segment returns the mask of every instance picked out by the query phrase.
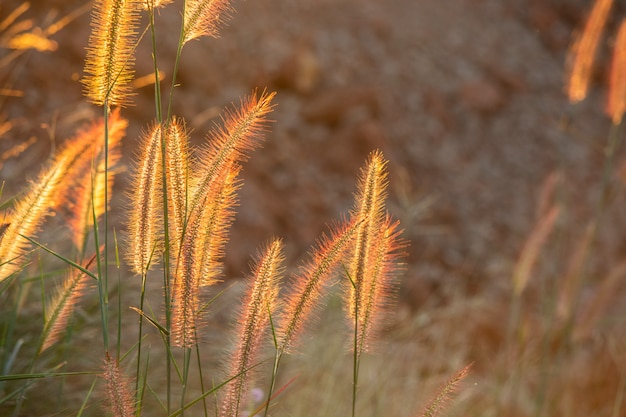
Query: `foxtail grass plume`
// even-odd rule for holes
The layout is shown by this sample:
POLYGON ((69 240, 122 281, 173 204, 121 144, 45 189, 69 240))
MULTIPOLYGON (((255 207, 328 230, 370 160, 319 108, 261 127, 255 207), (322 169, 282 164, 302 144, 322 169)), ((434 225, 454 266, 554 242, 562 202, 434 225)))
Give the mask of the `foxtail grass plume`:
POLYGON ((276 310, 276 301, 278 293, 278 282, 283 269, 282 265, 284 261, 282 240, 275 239, 265 248, 254 269, 253 282, 247 291, 243 309, 240 315, 238 333, 240 340, 236 352, 233 356, 230 367, 230 375, 237 376, 228 385, 221 416, 228 417, 238 417, 242 400, 245 396, 250 379, 250 369, 258 355, 258 350, 263 336, 269 328, 270 317, 276 310))
POLYGON ((30 243, 24 236, 34 237, 45 217, 50 214, 51 208, 55 203, 58 189, 70 166, 69 155, 57 159, 45 172, 41 174, 38 180, 31 184, 31 190, 18 200, 13 209, 0 214, 0 224, 5 225, 0 241, 0 281, 2 281, 21 269, 27 263, 25 256, 30 243))
POLYGON ((162 223, 163 203, 161 133, 162 129, 161 125, 156 125, 141 137, 140 144, 139 161, 132 181, 130 198, 131 202, 129 210, 128 230, 129 249, 127 253, 127 258, 134 273, 142 275, 157 261, 162 245, 161 235, 163 227, 162 223))
POLYGON ((189 148, 189 138, 185 124, 183 119, 173 118, 168 125, 167 131, 164 139, 165 143, 166 158, 165 162, 168 199, 168 225, 170 232, 170 244, 173 249, 172 252, 176 254, 178 252, 184 231, 187 215, 187 211, 189 183, 189 166, 191 162, 191 156, 189 148))
MULTIPOLYGON (((14 209, 2 214, 1 224, 8 224, 0 241, 0 281, 21 268, 25 262, 17 259, 24 254, 29 242, 21 236, 33 237, 42 221, 53 210, 66 205, 70 207, 68 222, 73 235, 84 236, 85 230, 93 219, 92 211, 90 207, 92 196, 96 198, 96 214, 101 213, 104 208, 103 193, 96 189, 92 194, 91 189, 93 164, 100 164, 102 142, 103 121, 99 120, 65 143, 55 157, 47 171, 40 175, 39 180, 32 184, 32 190, 19 199, 14 209), (88 189, 84 188, 87 181, 88 189)), ((116 161, 116 149, 125 131, 128 122, 123 119, 114 111, 110 117, 112 150, 112 160, 116 161)))
POLYGON ((354 252, 348 270, 351 286, 349 308, 349 314, 353 319, 358 316, 358 308, 363 302, 364 291, 367 289, 366 270, 371 259, 371 253, 375 243, 376 236, 382 229, 382 225, 385 215, 385 209, 386 189, 388 184, 386 167, 387 163, 380 151, 375 151, 370 156, 365 166, 361 171, 357 185, 358 190, 355 199, 355 205, 350 216, 361 221, 355 241, 354 252))
POLYGON ((232 209, 235 201, 235 193, 238 186, 236 180, 237 175, 240 169, 237 165, 233 165, 216 182, 204 205, 200 206, 190 215, 185 227, 184 233, 174 266, 172 292, 172 333, 174 346, 183 347, 193 347, 196 343, 196 335, 199 323, 200 302, 199 293, 201 287, 213 284, 218 281, 217 276, 220 270, 220 258, 223 253, 223 248, 227 240, 227 234, 233 215, 232 209))
POLYGON ((258 98, 256 92, 241 100, 239 108, 227 110, 222 117, 223 126, 217 127, 208 134, 208 145, 201 150, 198 158, 198 162, 192 171, 200 173, 194 178, 192 198, 189 205, 188 215, 193 217, 195 208, 206 204, 207 199, 216 178, 224 175, 230 168, 233 163, 239 163, 246 160, 248 153, 260 146, 263 135, 268 129, 269 120, 267 118, 273 107, 271 103, 276 93, 268 93, 264 91, 258 98))
POLYGON ((311 260, 301 267, 299 272, 292 280, 292 291, 287 297, 284 312, 277 332, 280 338, 278 347, 283 351, 288 351, 301 335, 306 323, 313 317, 320 300, 324 294, 324 289, 329 283, 330 279, 348 251, 354 244, 355 237, 362 222, 353 221, 332 229, 330 237, 322 236, 315 248, 310 255, 311 260))
POLYGON ((129 84, 133 79, 134 50, 137 39, 136 28, 141 7, 141 0, 95 0, 91 23, 92 30, 88 43, 84 77, 81 81, 84 86, 84 92, 90 101, 98 105, 102 105, 106 102, 110 105, 118 105, 122 106, 127 103, 130 92, 129 84))
POLYGON ((418 416, 421 417, 437 417, 451 400, 453 395, 458 389, 459 384, 466 378, 472 365, 471 363, 458 372, 441 387, 438 393, 418 416))
POLYGON ((602 32, 606 24, 608 15, 614 0, 596 0, 585 26, 584 30, 580 36, 571 47, 568 59, 569 72, 566 87, 567 94, 569 99, 572 103, 581 101, 586 97, 592 75, 593 62, 602 32))
MULTIPOLYGON (((104 120, 99 119, 66 143, 64 152, 76 152, 72 148, 86 147, 84 156, 77 160, 65 178, 59 191, 63 196, 59 204, 66 203, 69 210, 67 214, 67 221, 72 234, 72 238, 77 248, 82 249, 88 232, 93 229, 93 219, 101 217, 105 210, 104 191, 104 120)), ((110 114, 108 126, 109 172, 107 178, 108 190, 106 194, 110 201, 112 194, 112 189, 116 171, 115 167, 121 156, 121 141, 125 134, 128 123, 126 119, 121 117, 118 109, 110 114)))
POLYGON ((110 356, 106 351, 104 365, 104 378, 106 383, 107 407, 111 415, 118 417, 132 417, 135 415, 134 396, 132 393, 129 382, 127 377, 123 375, 119 367, 118 361, 110 356))
POLYGON ((365 267, 365 272, 361 292, 361 299, 358 309, 358 322, 356 346, 358 353, 370 350, 372 346, 372 342, 378 336, 387 313, 391 310, 397 285, 397 274, 401 267, 399 261, 403 254, 400 250, 406 246, 406 242, 400 237, 402 232, 399 228, 399 221, 393 221, 388 215, 380 228, 374 232, 368 260, 365 267))
POLYGON ((228 16, 231 11, 231 6, 227 0, 185 0, 185 5, 183 29, 183 44, 191 40, 205 36, 217 37, 218 33, 218 27, 228 16))
MULTIPOLYGON (((42 337, 39 349, 39 354, 58 342, 68 326, 69 320, 75 309, 81 297, 83 296, 92 280, 88 275, 76 268, 72 268, 67 277, 62 284, 57 290, 51 300, 46 304, 44 328, 42 332, 42 337)), ((96 255, 94 255, 83 267, 88 268, 92 265, 96 255)))
POLYGON ((626 19, 624 19, 620 25, 614 47, 610 76, 610 83, 607 107, 607 112, 611 118, 614 125, 620 124, 626 109, 626 19))
POLYGON ((222 260, 225 246, 228 241, 230 228, 234 220, 237 201, 236 193, 240 186, 238 178, 240 167, 234 164, 232 168, 228 171, 202 212, 201 224, 203 229, 199 239, 196 240, 194 252, 201 255, 197 265, 199 269, 197 273, 200 278, 200 286, 208 286, 216 283, 222 270, 222 260))
POLYGON ((239 185, 236 180, 240 162, 246 159, 248 153, 259 145, 268 123, 267 115, 272 109, 271 101, 275 93, 263 93, 258 98, 255 93, 243 100, 239 109, 227 111, 223 119, 223 127, 217 128, 209 135, 209 145, 202 150, 191 171, 197 174, 191 178, 191 197, 187 206, 184 233, 181 238, 179 250, 173 255, 177 257, 172 264, 174 281, 172 287, 172 326, 173 342, 175 346, 186 347, 194 346, 196 342, 197 320, 200 287, 217 281, 214 272, 219 269, 218 263, 225 245, 235 203, 235 192, 239 185), (211 233, 207 234, 207 229, 211 229, 211 233))

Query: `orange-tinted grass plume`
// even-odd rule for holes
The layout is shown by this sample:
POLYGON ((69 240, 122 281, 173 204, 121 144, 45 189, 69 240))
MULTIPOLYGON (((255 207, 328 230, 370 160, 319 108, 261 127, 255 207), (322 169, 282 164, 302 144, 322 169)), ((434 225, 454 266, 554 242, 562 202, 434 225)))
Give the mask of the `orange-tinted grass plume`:
POLYGON ((400 237, 399 223, 391 219, 386 213, 385 202, 387 194, 388 175, 386 170, 387 162, 380 151, 374 151, 370 155, 366 164, 362 169, 358 180, 354 206, 350 216, 361 222, 347 269, 349 281, 348 318, 352 326, 357 326, 357 335, 356 346, 358 354, 369 348, 372 337, 379 328, 380 320, 388 309, 394 290, 394 281, 398 267, 399 252, 406 244, 400 237))
POLYGON ((143 134, 140 143, 139 159, 131 185, 129 198, 131 202, 129 209, 128 230, 128 246, 127 258, 134 273, 141 275, 145 273, 158 259, 162 245, 161 235, 163 228, 163 201, 162 174, 161 125, 154 125, 147 133, 143 134))
POLYGON ((350 216, 362 221, 356 237, 354 251, 351 261, 348 267, 349 278, 352 282, 350 294, 349 309, 349 314, 353 319, 356 315, 356 309, 362 302, 367 263, 368 263, 376 234, 380 232, 385 215, 385 209, 386 189, 388 184, 386 167, 387 163, 380 151, 375 151, 370 155, 365 167, 362 168, 357 184, 358 191, 355 197, 355 204, 350 216))
MULTIPOLYGON (((67 141, 65 147, 67 153, 73 147, 77 148, 86 147, 84 156, 77 161, 64 179, 60 191, 63 196, 59 205, 65 203, 69 209, 67 213, 67 221, 72 234, 72 239, 79 250, 83 248, 87 234, 93 227, 94 212, 98 219, 104 214, 105 206, 104 195, 104 124, 103 119, 98 119, 71 139, 67 141)), ((121 141, 126 132, 128 121, 120 116, 120 112, 117 110, 110 113, 108 125, 109 171, 107 178, 108 184, 107 198, 111 200, 113 184, 116 172, 116 165, 121 156, 121 141)))
MULTIPOLYGON (((72 267, 67 277, 51 299, 46 305, 45 319, 39 351, 40 353, 57 343, 67 328, 69 320, 75 309, 80 299, 84 294, 93 280, 90 276, 79 270, 72 267)), ((88 269, 94 262, 96 254, 82 266, 88 269)))
POLYGON ((13 209, 0 214, 0 224, 5 225, 4 231, 0 239, 0 281, 4 280, 21 269, 27 262, 25 256, 30 243, 24 236, 34 238, 45 217, 50 214, 51 208, 55 203, 58 189, 64 177, 67 173, 69 164, 68 157, 64 157, 56 160, 47 170, 42 173, 37 181, 31 184, 31 189, 21 198, 17 202, 13 209))
POLYGON ((570 50, 568 59, 569 73, 567 78, 566 89, 570 102, 574 103, 582 100, 586 97, 592 75, 593 63, 601 35, 606 23, 608 15, 614 0, 596 0, 583 31, 579 38, 575 41, 570 50))
POLYGON ((109 411, 110 415, 118 417, 133 417, 135 414, 135 398, 132 392, 128 378, 120 370, 118 361, 110 356, 108 352, 105 352, 104 371, 103 375, 106 385, 107 407, 109 411))
POLYGON ((198 162, 192 171, 200 173, 193 178, 193 189, 188 212, 189 216, 193 215, 195 208, 204 204, 214 181, 225 173, 233 163, 238 163, 244 161, 249 153, 260 145, 264 134, 268 129, 269 120, 267 118, 273 107, 271 103, 276 93, 268 93, 264 91, 258 98, 256 92, 241 100, 240 107, 226 110, 222 118, 223 126, 218 126, 208 134, 208 144, 199 153, 198 162))
POLYGON ((172 266, 174 281, 172 287, 172 325, 173 345, 180 347, 193 347, 197 341, 196 335, 199 323, 200 303, 200 287, 216 283, 219 270, 220 260, 227 237, 228 230, 233 216, 232 207, 234 206, 238 184, 236 179, 240 169, 238 165, 233 165, 221 177, 217 178, 210 191, 206 200, 206 204, 201 205, 189 215, 180 246, 180 250, 175 254, 176 259, 172 266))
POLYGON ((472 365, 471 363, 459 371, 441 387, 438 393, 418 416, 421 417, 435 417, 439 415, 450 401, 451 401, 452 397, 457 390, 459 385, 467 376, 472 365))
POLYGON ((626 19, 624 19, 620 25, 614 47, 610 76, 610 80, 609 93, 607 107, 607 113, 611 118, 614 125, 620 124, 626 109, 626 19))
POLYGON ((179 118, 173 118, 168 125, 167 133, 164 138, 165 142, 166 155, 165 166, 166 172, 165 179, 167 184, 168 204, 168 225, 170 233, 170 245, 172 248, 172 253, 177 254, 179 249, 182 238, 187 217, 187 209, 189 189, 189 167, 191 159, 191 154, 189 148, 189 137, 184 120, 179 118))
POLYGON ((282 240, 274 239, 264 250, 254 268, 253 282, 249 285, 238 323, 239 344, 230 364, 230 376, 237 376, 228 385, 221 416, 230 417, 238 417, 242 399, 244 398, 250 381, 250 370, 258 356, 258 352, 263 335, 268 333, 270 320, 269 314, 275 315, 278 291, 278 283, 283 269, 282 265, 284 261, 282 240))
POLYGON ((292 280, 292 291, 287 297, 284 311, 278 328, 279 342, 279 348, 283 351, 288 351, 301 335, 306 323, 313 317, 316 309, 324 294, 324 290, 349 249, 353 247, 356 234, 362 222, 353 220, 338 227, 332 227, 330 237, 324 236, 320 239, 310 255, 310 261, 303 265, 298 273, 292 280))
MULTIPOLYGON (((393 221, 388 215, 380 229, 375 231, 371 244, 370 252, 364 270, 364 279, 362 283, 361 298, 358 309, 352 308, 358 312, 358 322, 356 347, 359 352, 371 350, 373 341, 378 339, 384 320, 387 316, 395 299, 394 296, 397 290, 397 277, 401 267, 399 260, 405 254, 400 251, 408 244, 400 237, 402 232, 399 228, 399 221, 393 221)), ((350 322, 354 326, 354 317, 350 322)))
POLYGON ((127 103, 130 92, 129 85, 133 78, 134 49, 137 37, 136 30, 141 4, 140 0, 96 0, 94 5, 91 24, 92 30, 88 43, 84 77, 81 81, 84 86, 84 92, 90 101, 98 105, 102 105, 106 102, 110 105, 123 105, 127 103))
POLYGON ((187 43, 189 41, 200 37, 207 36, 217 37, 219 25, 227 18, 231 11, 231 6, 227 0, 187 0, 185 5, 183 43, 187 43))

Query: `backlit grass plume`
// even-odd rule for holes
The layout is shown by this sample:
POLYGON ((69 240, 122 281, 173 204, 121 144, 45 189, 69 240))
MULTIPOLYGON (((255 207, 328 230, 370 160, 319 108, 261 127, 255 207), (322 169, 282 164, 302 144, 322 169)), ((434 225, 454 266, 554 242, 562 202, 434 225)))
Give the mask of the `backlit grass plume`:
MULTIPOLYGON (((101 119, 92 124, 66 143, 66 150, 74 147, 87 146, 84 156, 77 161, 64 179, 61 189, 63 196, 61 203, 66 203, 69 209, 67 216, 68 225, 72 233, 72 238, 77 248, 82 249, 88 232, 93 229, 94 214, 98 219, 105 211, 104 190, 104 123, 101 119)), ((112 188, 116 172, 114 168, 121 156, 121 140, 125 134, 128 122, 120 116, 120 112, 116 110, 111 113, 108 121, 109 171, 107 180, 108 186, 107 196, 110 201, 112 194, 112 188)))
POLYGON ((596 0, 583 31, 579 38, 574 43, 570 50, 569 63, 569 73, 566 88, 570 102, 577 102, 582 100, 586 97, 592 74, 593 63, 599 41, 614 0, 596 0))
POLYGON ((238 417, 241 402, 245 395, 247 387, 250 382, 249 369, 254 363, 262 337, 269 330, 270 317, 276 310, 276 300, 278 293, 278 283, 282 270, 282 264, 284 260, 282 242, 277 239, 271 242, 263 252, 254 269, 253 282, 249 287, 239 321, 237 333, 240 339, 236 352, 232 357, 230 368, 230 375, 236 376, 234 380, 229 383, 221 415, 228 417, 238 417))
POLYGON ((131 187, 131 204, 129 210, 129 237, 129 241, 127 257, 133 272, 140 275, 145 273, 157 259, 163 242, 161 237, 162 229, 162 208, 163 204, 162 193, 161 133, 162 127, 155 124, 141 139, 139 160, 131 187))
POLYGON ((388 215, 380 229, 374 232, 368 261, 366 266, 360 304, 358 309, 359 315, 355 346, 358 351, 366 351, 370 349, 370 343, 379 332, 386 313, 390 311, 390 306, 394 300, 393 296, 396 290, 396 282, 398 270, 400 269, 399 258, 403 255, 400 251, 407 244, 400 236, 402 232, 399 228, 399 221, 393 221, 388 215))
POLYGON ((177 257, 173 263, 172 308, 172 333, 175 346, 190 347, 196 344, 196 328, 199 303, 198 294, 200 286, 215 282, 218 269, 218 262, 226 242, 228 229, 232 219, 235 202, 235 192, 238 187, 236 179, 240 162, 246 159, 248 153, 259 145, 268 123, 267 115, 272 109, 271 101, 275 93, 263 93, 258 97, 254 94, 242 100, 239 109, 227 111, 223 119, 223 126, 215 129, 209 136, 209 145, 201 151, 197 162, 191 172, 198 173, 191 178, 191 197, 187 205, 186 220, 180 242, 180 249, 173 255, 177 257))
POLYGON ((219 24, 223 22, 231 10, 230 3, 226 0, 186 0, 185 5, 183 35, 183 44, 189 41, 200 37, 207 36, 217 37, 219 24))
POLYGON ((173 248, 173 253, 178 253, 184 231, 187 215, 187 209, 189 189, 189 166, 191 162, 191 156, 189 148, 189 139, 185 124, 183 120, 178 118, 173 118, 169 124, 165 138, 165 163, 168 199, 168 225, 170 232, 170 244, 173 248))
POLYGON ((205 203, 192 212, 186 225, 177 260, 174 264, 174 281, 172 287, 172 326, 173 342, 175 346, 184 347, 193 347, 196 343, 196 335, 201 305, 199 295, 200 287, 216 283, 220 260, 227 237, 227 233, 233 214, 231 209, 234 205, 237 185, 236 178, 240 167, 234 165, 218 179, 205 203))
POLYGON ((85 95, 95 104, 102 105, 106 102, 110 105, 124 105, 127 101, 130 91, 129 84, 132 80, 133 76, 134 51, 136 39, 136 27, 141 6, 141 0, 96 0, 94 5, 91 24, 92 30, 88 43, 84 78, 82 79, 85 95))
POLYGON ((353 221, 332 230, 330 237, 323 236, 318 243, 316 248, 311 252, 310 261, 301 267, 300 271, 292 280, 293 291, 289 294, 285 302, 285 310, 278 331, 281 351, 288 351, 301 334, 305 324, 311 319, 324 293, 324 287, 328 285, 330 279, 347 252, 353 246, 356 233, 362 222, 353 221))
MULTIPOLYGON (((29 242, 21 236, 34 237, 39 226, 51 211, 65 205, 70 207, 68 222, 75 240, 81 239, 93 218, 92 211, 90 207, 92 196, 96 198, 96 213, 101 213, 104 207, 103 195, 97 189, 91 192, 92 175, 94 164, 101 167, 102 138, 103 122, 100 120, 76 135, 64 144, 45 172, 40 175, 39 180, 31 184, 31 190, 17 200, 14 209, 1 214, 0 224, 7 224, 3 234, 0 238, 0 281, 21 268, 25 262, 20 256, 24 255, 29 242)), ((110 119, 113 160, 117 159, 115 150, 125 131, 127 122, 119 116, 119 112, 113 112, 110 119)), ((96 176, 103 174, 99 172, 96 176)))
POLYGON ((387 183, 386 161, 381 152, 377 151, 371 154, 366 165, 362 170, 358 182, 358 189, 355 199, 355 206, 351 215, 361 221, 355 241, 354 252, 348 270, 351 286, 349 306, 349 314, 353 319, 359 316, 358 309, 363 303, 370 284, 369 268, 373 266, 374 250, 376 240, 379 236, 385 216, 385 204, 387 183))
POLYGON ((459 371, 442 386, 436 396, 431 400, 420 414, 417 415, 420 417, 438 417, 450 401, 457 390, 459 385, 467 376, 472 365, 471 363, 459 371))
POLYGON ((0 239, 0 282, 22 268, 26 263, 25 255, 30 244, 23 236, 34 237, 45 217, 50 214, 50 207, 54 204, 59 185, 67 172, 69 163, 69 156, 58 159, 45 171, 41 174, 38 180, 31 184, 31 189, 21 198, 17 202, 13 210, 0 214, 0 224, 7 225, 0 239))
MULTIPOLYGON (((69 321, 80 299, 84 294, 93 278, 76 268, 71 268, 67 277, 59 287, 52 298, 46 306, 45 320, 40 343, 39 352, 40 353, 57 343, 67 329, 69 321)), ((94 263, 95 255, 83 267, 88 268, 94 263)))
POLYGON ((110 356, 108 352, 105 352, 104 372, 103 376, 106 383, 107 407, 111 415, 117 417, 132 417, 135 415, 134 396, 132 393, 128 379, 120 370, 118 361, 110 356))

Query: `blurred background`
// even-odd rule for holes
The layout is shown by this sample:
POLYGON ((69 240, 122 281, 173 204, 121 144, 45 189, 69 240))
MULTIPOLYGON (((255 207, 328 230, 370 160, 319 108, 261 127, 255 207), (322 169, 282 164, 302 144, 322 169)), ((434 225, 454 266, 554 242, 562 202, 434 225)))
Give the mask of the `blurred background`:
MULTIPOLYGON (((468 363, 475 364, 449 415, 566 416, 626 416, 623 400, 626 383, 626 268, 625 162, 622 148, 617 151, 602 209, 598 215, 610 122, 604 113, 608 73, 616 27, 626 15, 624 2, 614 4, 596 60, 591 92, 586 101, 571 106, 563 91, 568 49, 583 26, 592 2, 588 0, 388 0, 234 1, 234 12, 215 39, 206 38, 188 43, 183 52, 173 111, 187 120, 194 144, 201 144, 224 108, 257 88, 277 91, 273 125, 264 145, 244 166, 240 205, 226 256, 225 282, 247 274, 251 254, 273 235, 285 238, 289 268, 297 267, 316 238, 351 207, 357 172, 372 149, 381 149, 390 161, 389 210, 402 224, 409 245, 396 314, 390 321, 382 356, 402 358, 398 366, 369 376, 387 388, 364 396, 374 405, 361 415, 407 415, 426 402, 440 384, 468 363), (523 293, 512 291, 528 246, 537 250, 523 293), (537 237, 552 207, 560 211, 545 240, 537 237), (594 223, 598 232, 589 240, 587 232, 594 223)), ((19 144, 26 144, 18 156, 1 158, 0 179, 5 183, 3 197, 14 195, 36 174, 59 144, 85 122, 102 111, 82 98, 80 80, 90 28, 89 5, 82 1, 32 1, 24 16, 42 28, 68 14, 76 18, 51 38, 58 46, 50 52, 28 51, 0 69, 0 84, 24 94, 0 96, 0 118, 12 123, 0 137, 0 155, 7 155, 19 144)), ((121 112, 131 122, 124 145, 124 163, 132 160, 139 135, 155 119, 153 84, 137 84, 133 104, 121 112)), ((169 88, 179 29, 179 0, 161 11, 157 20, 158 57, 164 88, 169 88)), ((148 38, 137 49, 136 77, 153 73, 148 38)), ((295 415, 324 415, 295 410, 298 394, 287 394, 283 406, 295 415)), ((1 0, 0 21, 23 2, 1 0)), ((129 171, 117 177, 116 194, 124 193, 129 171)), ((324 404, 330 402, 321 391, 306 394, 324 404)), ((128 200, 114 199, 112 209, 121 212, 128 200)), ((326 415, 339 415, 330 405, 326 415)))

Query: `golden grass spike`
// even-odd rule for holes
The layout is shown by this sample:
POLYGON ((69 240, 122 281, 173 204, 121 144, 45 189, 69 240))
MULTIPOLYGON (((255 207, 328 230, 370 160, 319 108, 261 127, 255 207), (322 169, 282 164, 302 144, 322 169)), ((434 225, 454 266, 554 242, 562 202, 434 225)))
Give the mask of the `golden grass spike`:
POLYGON ((370 155, 365 167, 361 171, 358 182, 358 189, 355 199, 355 205, 351 215, 356 219, 362 220, 355 241, 354 253, 348 271, 352 282, 349 303, 349 317, 355 318, 357 314, 357 306, 360 307, 364 301, 362 298, 366 284, 366 270, 371 259, 371 251, 375 244, 374 237, 380 233, 385 216, 385 208, 386 190, 388 182, 386 168, 387 162, 380 151, 374 151, 370 155))
POLYGON ((406 242, 400 238, 402 232, 399 228, 399 221, 394 222, 388 215, 379 230, 374 231, 371 242, 370 257, 366 265, 365 274, 362 291, 362 299, 359 309, 359 324, 357 336, 357 348, 359 352, 370 350, 372 341, 380 330, 382 321, 392 302, 396 284, 395 279, 399 268, 398 259, 403 255, 398 251, 406 246, 406 242))
POLYGON ((311 253, 311 260, 301 267, 299 274, 293 280, 293 291, 287 297, 285 310, 278 331, 280 342, 280 348, 284 351, 288 350, 301 333, 305 324, 312 316, 323 294, 323 289, 328 283, 330 277, 343 258, 344 254, 354 245, 355 236, 362 222, 354 221, 333 229, 330 237, 323 236, 318 242, 317 246, 311 253))
POLYGON ((199 253, 198 272, 199 286, 208 286, 216 283, 222 270, 222 260, 224 253, 224 248, 228 240, 229 231, 234 219, 235 213, 234 208, 237 202, 236 193, 240 186, 238 176, 241 167, 234 165, 226 174, 202 211, 201 227, 202 233, 200 237, 195 243, 194 253, 199 253))
POLYGON ((0 282, 22 268, 26 262, 23 258, 30 243, 23 236, 34 237, 40 225, 49 213, 51 207, 55 205, 55 200, 57 196, 57 191, 62 180, 67 173, 69 164, 68 157, 62 157, 56 159, 52 165, 42 174, 37 181, 31 184, 31 190, 19 199, 13 210, 4 214, 3 223, 8 223, 0 240, 0 282))
MULTIPOLYGON (((79 158, 70 170, 62 185, 63 200, 69 208, 68 225, 72 233, 72 238, 77 248, 82 249, 87 235, 93 228, 93 207, 94 207, 97 219, 103 214, 105 209, 104 194, 104 122, 100 119, 89 126, 67 142, 63 148, 69 151, 86 146, 84 155, 79 158), (91 205, 95 201, 95 206, 91 205)), ((109 152, 108 197, 111 198, 113 182, 115 177, 115 166, 121 156, 121 141, 124 136, 129 122, 120 116, 119 110, 115 110, 109 116, 109 152)))
POLYGON ((139 16, 140 5, 139 0, 96 0, 92 16, 92 32, 89 38, 85 68, 85 75, 81 82, 85 85, 84 92, 90 101, 98 105, 103 105, 107 100, 109 105, 125 105, 130 94, 129 84, 133 77, 134 50, 136 39, 136 27, 139 16))
MULTIPOLYGON (((91 280, 89 276, 77 269, 74 268, 70 270, 69 275, 58 289, 52 299, 46 306, 45 320, 39 352, 40 353, 57 343, 66 329, 70 318, 74 311, 80 299, 87 289, 91 280)), ((96 255, 89 260, 83 267, 88 268, 92 265, 96 255)))
POLYGON ((134 396, 132 393, 128 379, 120 370, 118 361, 110 356, 108 352, 105 352, 104 369, 104 378, 106 382, 106 391, 108 402, 107 407, 111 415, 118 417, 132 417, 135 415, 134 396))
POLYGON ((592 73, 593 62, 595 57, 597 48, 601 35, 606 23, 609 12, 612 6, 613 0, 596 0, 581 36, 577 39, 570 49, 568 60, 569 72, 566 87, 566 89, 570 102, 574 103, 582 100, 586 97, 592 73))
POLYGON ((607 113, 611 118, 614 125, 620 124, 626 109, 626 19, 623 19, 620 25, 614 47, 610 76, 610 84, 607 108, 607 113))
POLYGON ((217 37, 219 24, 223 22, 228 16, 231 11, 231 6, 227 0, 185 0, 184 27, 183 44, 191 40, 204 36, 208 36, 217 37))
POLYGON ((193 171, 202 173, 195 180, 194 192, 189 207, 188 215, 192 214, 196 207, 204 203, 214 180, 225 174, 232 164, 240 162, 246 159, 249 152, 260 146, 261 141, 269 123, 267 116, 273 107, 271 103, 276 93, 268 93, 264 91, 258 98, 256 92, 241 100, 240 108, 226 110, 222 118, 224 127, 217 127, 208 135, 209 143, 200 153, 199 162, 193 171))
POLYGON ((439 392, 429 403, 419 415, 419 417, 437 417, 450 401, 452 396, 457 390, 459 385, 467 376, 472 365, 471 363, 459 371, 440 388, 439 392))
POLYGON ((161 125, 154 125, 147 134, 142 135, 139 163, 130 188, 130 197, 131 203, 129 211, 128 227, 129 241, 127 257, 133 271, 137 274, 144 274, 157 259, 162 245, 160 235, 163 227, 162 223, 163 203, 161 149, 161 125))
POLYGON ((236 353, 232 357, 230 368, 230 375, 239 375, 227 385, 227 391, 220 416, 229 417, 238 417, 240 406, 250 382, 250 368, 258 356, 258 352, 262 337, 269 328, 269 314, 273 315, 276 310, 276 300, 278 293, 278 283, 283 269, 282 265, 284 261, 282 240, 275 239, 265 248, 254 269, 254 280, 247 290, 243 309, 240 314, 238 330, 239 340, 236 353))
POLYGON ((185 125, 182 119, 173 118, 168 127, 167 135, 165 136, 166 148, 166 177, 168 194, 168 223, 170 231, 170 243, 172 247, 172 253, 178 253, 183 234, 187 213, 187 209, 190 155, 189 148, 189 140, 185 125))

